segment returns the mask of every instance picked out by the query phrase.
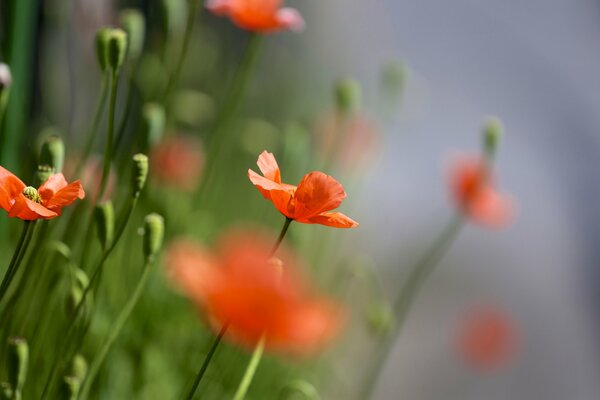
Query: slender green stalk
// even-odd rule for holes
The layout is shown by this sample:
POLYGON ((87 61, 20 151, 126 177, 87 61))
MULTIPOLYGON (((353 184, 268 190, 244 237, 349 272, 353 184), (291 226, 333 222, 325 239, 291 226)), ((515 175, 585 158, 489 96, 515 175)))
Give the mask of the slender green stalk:
POLYGON ((190 400, 192 399, 215 353, 220 343, 222 338, 225 334, 229 324, 225 324, 221 329, 216 337, 215 337, 211 346, 198 373, 197 374, 193 383, 185 398, 185 399, 190 400))
POLYGON ((285 222, 276 242, 272 250, 271 255, 274 255, 278 249, 282 242, 286 234, 293 219, 286 217, 285 218, 285 222))
POLYGON ((124 307, 111 328, 108 336, 91 364, 82 386, 80 397, 82 399, 86 399, 90 388, 110 348, 118 336, 138 301, 147 283, 150 273, 151 267, 153 263, 153 258, 148 258, 145 262, 143 269, 142 275, 134 291, 129 300, 124 307))
POLYGON ((129 115, 131 111, 132 103, 133 103, 132 96, 134 89, 134 85, 132 77, 133 73, 131 73, 129 77, 129 86, 126 97, 125 102, 125 107, 117 133, 117 137, 113 149, 113 153, 117 154, 118 150, 125 135, 126 128, 129 115))
POLYGON ((374 365, 368 369, 369 373, 368 379, 362 394, 361 399, 368 399, 374 390, 377 379, 390 351, 393 344, 402 330, 409 311, 421 287, 434 270, 448 250, 449 250, 457 237, 463 226, 465 221, 462 215, 456 213, 450 220, 441 232, 429 250, 417 262, 410 270, 408 278, 406 279, 394 304, 394 314, 396 321, 395 331, 390 337, 382 346, 375 359, 374 365))
POLYGON ((32 228, 35 222, 29 221, 24 221, 23 229, 16 249, 0 286, 0 303, 7 292, 12 281, 18 270, 18 269, 30 243, 33 229, 32 228))
POLYGON ((117 71, 111 68, 110 77, 110 94, 108 114, 108 123, 103 166, 101 182, 98 196, 96 200, 99 201, 103 198, 106 188, 110 171, 113 148, 114 132, 114 124, 116 103, 118 83, 118 78, 119 76, 117 71))
POLYGON ((187 54, 195 20, 196 16, 199 12, 199 0, 189 0, 188 12, 185 30, 182 47, 177 60, 174 72, 170 77, 168 84, 162 99, 164 104, 168 101, 171 94, 178 83, 185 58, 187 54))
POLYGON ((232 400, 243 400, 253 379, 261 359, 264 351, 265 341, 265 336, 263 335, 254 350, 252 356, 241 381, 235 394, 232 400))

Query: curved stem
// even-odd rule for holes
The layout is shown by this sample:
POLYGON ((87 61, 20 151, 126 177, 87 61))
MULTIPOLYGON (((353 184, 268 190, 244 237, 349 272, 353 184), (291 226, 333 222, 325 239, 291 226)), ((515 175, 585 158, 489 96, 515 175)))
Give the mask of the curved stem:
POLYGON ((110 348, 118 336, 138 301, 145 287, 149 277, 150 268, 153 263, 151 259, 147 259, 145 263, 141 277, 134 291, 129 300, 124 307, 111 328, 107 338, 91 364, 82 386, 80 398, 82 399, 86 399, 90 388, 110 348))
POLYGON ((275 254, 282 242, 286 234, 293 219, 286 217, 285 218, 285 222, 280 233, 276 242, 272 250, 271 255, 272 256, 275 254))
POLYGON ((111 70, 110 75, 110 94, 108 116, 107 136, 106 139, 102 175, 99 193, 96 199, 98 202, 103 198, 106 188, 110 171, 112 152, 113 148, 114 128, 114 124, 116 103, 118 82, 118 74, 116 70, 111 70))
POLYGON ((265 339, 264 334, 254 349, 252 356, 241 381, 235 394, 232 400, 243 400, 253 379, 263 354, 265 343, 265 339))
POLYGON ((225 324, 221 329, 218 334, 214 339, 212 344, 196 377, 185 399, 190 400, 192 399, 215 353, 220 343, 222 338, 226 332, 229 324, 225 324))
POLYGON ((31 240, 32 227, 34 223, 33 221, 24 221, 23 230, 13 256, 0 286, 0 302, 2 301, 18 269, 31 240))

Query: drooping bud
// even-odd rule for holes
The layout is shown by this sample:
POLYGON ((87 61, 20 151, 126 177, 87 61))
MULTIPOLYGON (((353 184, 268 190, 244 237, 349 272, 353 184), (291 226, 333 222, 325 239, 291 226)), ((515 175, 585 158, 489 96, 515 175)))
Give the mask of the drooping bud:
POLYGON ((39 187, 40 186, 51 176, 56 172, 50 166, 46 165, 39 165, 34 175, 34 184, 39 187))
POLYGON ((143 148, 148 150, 154 147, 162 138, 164 131, 166 119, 166 115, 164 107, 157 103, 145 103, 142 108, 142 132, 143 148))
POLYGON ((106 251, 111 245, 114 237, 115 215, 113 203, 109 200, 108 201, 104 201, 96 205, 94 215, 99 239, 103 250, 106 251))
POLYGON ((77 318, 76 311, 83 297, 83 290, 77 286, 73 286, 69 292, 64 305, 65 309, 65 313, 69 319, 77 318))
POLYGON ((338 110, 345 114, 351 114, 360 108, 361 100, 361 88, 357 81, 349 78, 338 80, 335 89, 335 93, 336 103, 338 110))
POLYGON ((148 157, 143 154, 139 153, 133 156, 132 183, 132 191, 133 197, 137 198, 144 187, 147 179, 148 173, 148 157))
POLYGON ((145 20, 141 12, 136 9, 125 9, 120 12, 119 17, 121 26, 126 33, 128 38, 128 48, 127 53, 130 58, 134 60, 137 60, 141 54, 143 49, 145 34, 145 20))
POLYGON ((65 376, 61 382, 60 389, 60 398, 66 400, 77 400, 81 386, 81 381, 77 378, 73 376, 65 376))
POLYGON ((57 173, 62 172, 64 162, 65 154, 65 148, 63 140, 59 136, 55 135, 49 135, 43 141, 40 153, 40 160, 39 165, 45 165, 49 166, 57 173))
POLYGON ((367 317, 369 325, 373 333, 378 336, 384 336, 390 333, 393 328, 394 320, 393 310, 389 304, 384 302, 377 302, 372 304, 368 312, 368 316, 367 317))
POLYGON ((39 194, 36 188, 30 186, 26 186, 23 191, 23 195, 30 200, 36 203, 41 204, 42 202, 41 196, 39 194))
POLYGON ((146 259, 151 259, 161 250, 164 234, 164 220, 162 216, 155 213, 151 213, 146 216, 144 220, 144 231, 143 252, 146 259))
POLYGON ((123 64, 127 50, 127 44, 128 40, 126 32, 121 29, 112 29, 109 37, 107 57, 108 64, 112 69, 113 71, 117 72, 123 64))
POLYGON ((13 392, 13 398, 19 398, 26 379, 28 366, 29 352, 28 344, 24 338, 16 337, 10 337, 8 340, 8 350, 7 359, 8 379, 13 392))
POLYGON ((101 28, 96 34, 95 42, 97 57, 100 68, 104 73, 108 67, 108 44, 110 40, 112 29, 110 28, 101 28))
POLYGON ((503 130, 501 121, 495 117, 491 117, 484 123, 483 134, 483 144, 485 155, 491 158, 495 156, 503 130))
POLYGON ((73 358, 70 365, 69 372, 69 376, 76 378, 81 381, 85 379, 88 369, 88 364, 85 358, 80 354, 76 354, 73 358))

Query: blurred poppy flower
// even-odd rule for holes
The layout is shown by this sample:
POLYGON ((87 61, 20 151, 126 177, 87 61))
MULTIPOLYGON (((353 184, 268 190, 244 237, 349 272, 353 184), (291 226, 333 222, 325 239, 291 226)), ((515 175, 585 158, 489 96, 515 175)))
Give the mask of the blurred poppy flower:
POLYGON ((8 212, 9 217, 15 217, 24 220, 51 219, 60 215, 62 211, 62 207, 69 205, 78 198, 82 199, 86 196, 79 180, 69 184, 66 180, 62 173, 55 174, 51 176, 37 189, 26 185, 12 173, 0 166, 0 207, 8 212))
POLYGON ((512 218, 514 214, 514 207, 512 202, 508 197, 497 191, 490 165, 482 156, 463 156, 455 161, 450 170, 450 188, 452 196, 459 207, 468 217, 474 221, 487 226, 499 228, 507 224, 512 218))
POLYGON ((282 183, 279 167, 272 153, 263 151, 258 159, 257 164, 263 176, 249 169, 248 174, 251 181, 259 190, 265 198, 271 201, 280 212, 288 218, 303 223, 324 225, 339 228, 354 228, 359 224, 342 213, 329 211, 339 207, 346 196, 343 186, 332 177, 318 171, 314 171, 304 176, 298 186, 282 183))
POLYGON ((305 24, 303 19, 297 10, 290 8, 281 8, 282 0, 207 0, 206 7, 216 15, 227 16, 231 19, 233 23, 243 29, 263 33, 267 33, 287 29, 295 31, 303 30, 305 24))
POLYGON ((490 307, 480 307, 469 311, 459 328, 457 344, 459 354, 469 365, 481 370, 493 370, 504 366, 515 356, 519 339, 516 325, 510 315, 500 308, 488 306, 490 307))
POLYGON ((270 257, 272 243, 254 232, 233 233, 221 241, 216 252, 210 253, 189 240, 175 241, 168 250, 166 262, 173 280, 183 291, 204 313, 211 327, 216 331, 228 323, 227 338, 248 349, 253 349, 264 334, 266 349, 296 355, 304 355, 319 349, 340 331, 343 319, 340 307, 328 298, 315 293, 300 275, 297 265, 285 250, 280 250, 283 259, 274 259, 270 257))
POLYGON ((204 154, 202 144, 195 138, 190 136, 180 135, 166 138, 160 143, 156 147, 152 152, 150 159, 152 164, 151 173, 159 180, 165 184, 186 191, 194 191, 198 186, 204 161, 204 154))

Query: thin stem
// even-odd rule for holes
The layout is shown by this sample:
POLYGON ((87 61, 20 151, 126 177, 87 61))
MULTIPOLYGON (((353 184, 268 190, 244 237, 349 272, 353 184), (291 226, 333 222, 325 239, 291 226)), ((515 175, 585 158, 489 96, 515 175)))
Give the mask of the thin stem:
POLYGON ((381 348, 375 360, 375 365, 368 369, 370 375, 361 398, 368 399, 374 390, 377 379, 391 349, 392 345, 398 337, 403 327, 412 304, 421 287, 434 270, 446 253, 451 247, 465 223, 464 217, 459 214, 455 214, 446 225, 430 248, 417 262, 411 269, 408 277, 401 288, 399 295, 394 305, 394 314, 396 321, 396 326, 394 332, 381 348))
POLYGON ((31 240, 31 229, 34 223, 31 221, 24 221, 23 230, 13 256, 0 286, 0 302, 2 301, 14 277, 27 250, 27 248, 31 240))
POLYGON ((264 351, 265 341, 265 337, 264 334, 255 348, 249 363, 244 374, 239 386, 232 400, 243 400, 253 379, 261 359, 264 351))
POLYGON ((225 334, 229 324, 225 324, 221 329, 218 334, 214 339, 210 349, 200 369, 197 374, 195 379, 185 399, 190 400, 192 399, 211 361, 213 356, 217 349, 220 343, 222 338, 225 334))
POLYGON ((181 51, 178 58, 175 69, 169 80, 167 88, 163 96, 163 104, 167 102, 172 92, 178 83, 185 58, 187 54, 195 20, 196 14, 198 14, 199 0, 189 0, 188 12, 184 36, 181 51))
POLYGON ((286 217, 285 218, 285 222, 280 233, 276 242, 272 250, 271 255, 272 256, 275 254, 282 242, 286 234, 293 219, 286 217))
POLYGON ((90 388, 110 348, 118 336, 138 301, 147 283, 150 273, 152 263, 153 264, 151 259, 147 259, 145 263, 141 277, 132 295, 117 318, 112 327, 106 340, 91 364, 82 386, 80 398, 82 399, 86 399, 90 388))
POLYGON ((114 130, 114 124, 116 103, 118 83, 118 72, 114 70, 111 70, 110 75, 110 94, 108 116, 108 123, 106 140, 102 175, 99 193, 97 199, 98 202, 103 198, 106 188, 110 171, 113 146, 114 130))

